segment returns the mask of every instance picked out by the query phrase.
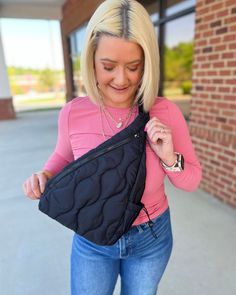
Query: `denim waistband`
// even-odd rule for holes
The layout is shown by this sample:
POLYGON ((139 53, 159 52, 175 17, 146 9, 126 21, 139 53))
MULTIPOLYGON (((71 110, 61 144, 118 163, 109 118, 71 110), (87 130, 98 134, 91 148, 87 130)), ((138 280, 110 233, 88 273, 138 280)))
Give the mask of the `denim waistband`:
MULTIPOLYGON (((148 221, 146 222, 145 222, 141 224, 135 226, 132 228, 136 228, 139 232, 141 232, 145 229, 150 227, 150 225, 148 221)), ((160 218, 161 218, 169 212, 169 208, 168 207, 165 211, 156 217, 152 219, 151 220, 154 225, 160 218)))

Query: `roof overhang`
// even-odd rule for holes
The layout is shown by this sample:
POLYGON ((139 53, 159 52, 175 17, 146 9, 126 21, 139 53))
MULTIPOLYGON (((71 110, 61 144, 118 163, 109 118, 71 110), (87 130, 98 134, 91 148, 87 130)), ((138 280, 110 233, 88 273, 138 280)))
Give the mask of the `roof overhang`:
POLYGON ((0 18, 16 18, 37 19, 41 19, 60 20, 62 17, 62 7, 65 1, 66 0, 0 0, 0 18))

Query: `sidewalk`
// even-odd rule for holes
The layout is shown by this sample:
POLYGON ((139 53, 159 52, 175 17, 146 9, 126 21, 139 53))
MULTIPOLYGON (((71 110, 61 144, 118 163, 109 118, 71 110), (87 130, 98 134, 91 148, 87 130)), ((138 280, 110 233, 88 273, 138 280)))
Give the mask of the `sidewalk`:
MULTIPOLYGON (((70 276, 69 272, 70 248, 72 232, 38 211, 38 201, 32 201, 24 197, 21 186, 23 181, 34 171, 40 170, 44 162, 52 151, 56 140, 56 129, 58 110, 37 112, 18 113, 17 120, 0 122, 0 234, 1 238, 0 247, 0 295, 69 295, 70 276)), ((174 247, 171 259, 160 285, 158 295, 236 295, 236 211, 200 190, 190 193, 183 192, 173 187, 167 182, 166 189, 170 204, 174 239, 174 247)), ((119 281, 114 294, 119 295, 119 281)))

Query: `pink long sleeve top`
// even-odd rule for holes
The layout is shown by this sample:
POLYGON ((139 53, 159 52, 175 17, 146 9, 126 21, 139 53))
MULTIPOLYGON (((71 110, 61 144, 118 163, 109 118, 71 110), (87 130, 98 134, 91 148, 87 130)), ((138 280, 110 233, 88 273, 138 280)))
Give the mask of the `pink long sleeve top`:
MULTIPOLYGON (((170 180, 173 185, 186 191, 192 191, 196 189, 200 182, 202 173, 200 164, 194 151, 186 122, 179 108, 172 102, 162 97, 158 97, 154 105, 150 111, 150 117, 157 117, 161 122, 169 127, 172 131, 173 142, 175 152, 179 152, 184 156, 185 164, 184 170, 180 172, 167 172, 161 167, 159 157, 153 152, 148 143, 146 146, 146 183, 144 192, 141 200, 147 209, 151 219, 156 217, 165 211, 168 207, 168 200, 165 193, 164 186, 164 179, 166 175, 170 180)), ((92 103, 88 97, 78 97, 67 103, 60 111, 58 122, 58 137, 56 146, 54 151, 45 164, 43 169, 49 171, 54 175, 58 173, 64 166, 80 157, 90 150, 96 147, 112 136, 115 132, 119 132, 122 128, 115 130, 114 123, 110 117, 104 115, 101 111, 99 106, 92 103)), ((125 109, 110 107, 107 108, 111 115, 118 120, 119 117, 125 117, 129 109, 125 109)), ((138 225, 148 220, 146 213, 142 210, 133 225, 138 225)), ((134 120, 138 113, 138 107, 133 109, 129 122, 129 124, 134 120)))

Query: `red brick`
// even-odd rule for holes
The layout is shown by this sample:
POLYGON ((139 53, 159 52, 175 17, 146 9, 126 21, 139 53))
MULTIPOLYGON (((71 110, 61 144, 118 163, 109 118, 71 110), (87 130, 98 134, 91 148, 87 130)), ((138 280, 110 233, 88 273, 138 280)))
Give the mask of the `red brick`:
POLYGON ((209 63, 203 63, 201 66, 202 69, 206 69, 204 68, 208 69, 209 68, 211 64, 209 63))
POLYGON ((223 79, 214 79, 212 80, 213 84, 222 84, 224 82, 223 79))
MULTIPOLYGON (((222 183, 227 184, 230 186, 231 186, 232 182, 228 179, 225 177, 223 176, 221 177, 222 183)), ((230 171, 230 170, 229 169, 229 171, 230 171)))
POLYGON ((212 28, 216 27, 221 26, 222 23, 221 20, 219 20, 212 22, 210 25, 211 29, 212 28))
POLYGON ((231 72, 228 70, 223 70, 219 72, 220 76, 229 76, 231 72))
POLYGON ((236 25, 232 25, 230 26, 229 27, 229 32, 236 32, 236 25))
POLYGON ((203 35, 204 38, 208 38, 214 36, 213 31, 211 30, 204 32, 203 35))
POLYGON ((236 79, 226 79, 225 82, 226 84, 235 85, 236 85, 236 79))
POLYGON ((219 54, 211 54, 213 55, 209 55, 208 59, 211 60, 215 60, 219 59, 220 55, 219 57, 219 54))
POLYGON ((222 58, 226 59, 233 58, 234 58, 235 54, 234 52, 226 52, 228 53, 223 53, 222 56, 222 58))
POLYGON ((199 47, 204 46, 208 45, 207 44, 207 40, 202 40, 195 42, 195 46, 199 47))
POLYGON ((206 86, 204 90, 206 91, 213 92, 214 92, 218 89, 214 86, 208 86, 207 88, 206 86))
POLYGON ((205 0, 205 5, 207 5, 211 3, 214 3, 216 1, 214 0, 205 0))
POLYGON ((221 41, 221 37, 214 37, 216 38, 211 38, 209 42, 211 44, 209 45, 219 44, 221 41))
POLYGON ((195 32, 194 40, 195 39, 196 40, 200 40, 201 36, 201 33, 199 32, 195 32))
POLYGON ((231 17, 227 18, 224 20, 224 22, 227 26, 228 25, 232 23, 233 24, 235 24, 236 22, 236 16, 231 17))
POLYGON ((226 45, 222 45, 224 44, 217 46, 216 46, 214 50, 215 51, 221 51, 221 52, 225 50, 226 50, 226 45))
POLYGON ((219 92, 222 93, 229 93, 230 92, 230 88, 224 87, 219 87, 219 92))
POLYGON ((227 33, 228 29, 229 28, 225 27, 223 28, 217 29, 216 32, 217 35, 222 34, 223 34, 227 33))
POLYGON ((206 74, 209 76, 217 76, 217 71, 208 71, 206 74))
POLYGON ((226 9, 221 11, 220 11, 216 13, 217 18, 223 18, 225 16, 229 15, 229 13, 228 9, 226 9))
POLYGON ((225 66, 225 63, 223 62, 215 62, 214 64, 213 62, 213 67, 216 68, 221 68, 225 66))
POLYGON ((229 49, 236 49, 236 43, 232 43, 234 44, 229 44, 229 49))
POLYGON ((236 14, 236 7, 235 7, 231 9, 231 14, 236 14))
POLYGON ((210 14, 203 17, 203 22, 209 23, 209 22, 214 20, 215 19, 215 15, 214 14, 210 14))
POLYGON ((234 129, 232 125, 224 125, 223 128, 223 130, 229 132, 233 132, 234 129))
POLYGON ((196 59, 198 62, 204 61, 208 58, 205 56, 198 56, 196 59))
POLYGON ((228 111, 223 110, 222 113, 223 116, 232 117, 234 117, 236 115, 234 111, 232 111, 226 110, 228 111))
POLYGON ((229 61, 227 64, 228 67, 236 67, 236 61, 229 61))
POLYGON ((224 98, 225 101, 235 101, 235 96, 233 95, 225 95, 224 98))
POLYGON ((229 124, 232 124, 235 128, 236 124, 236 119, 230 119, 229 122, 229 124))
POLYGON ((209 7, 204 7, 204 8, 197 10, 197 15, 200 16, 208 13, 206 12, 209 12, 209 7))
POLYGON ((225 2, 225 6, 227 7, 233 5, 231 6, 235 6, 235 0, 229 0, 225 2))
POLYGON ((227 155, 233 158, 235 158, 236 155, 235 152, 230 151, 226 150, 225 153, 227 155))
POLYGON ((235 34, 230 35, 224 36, 223 41, 224 42, 232 41, 236 40, 236 38, 235 34))

